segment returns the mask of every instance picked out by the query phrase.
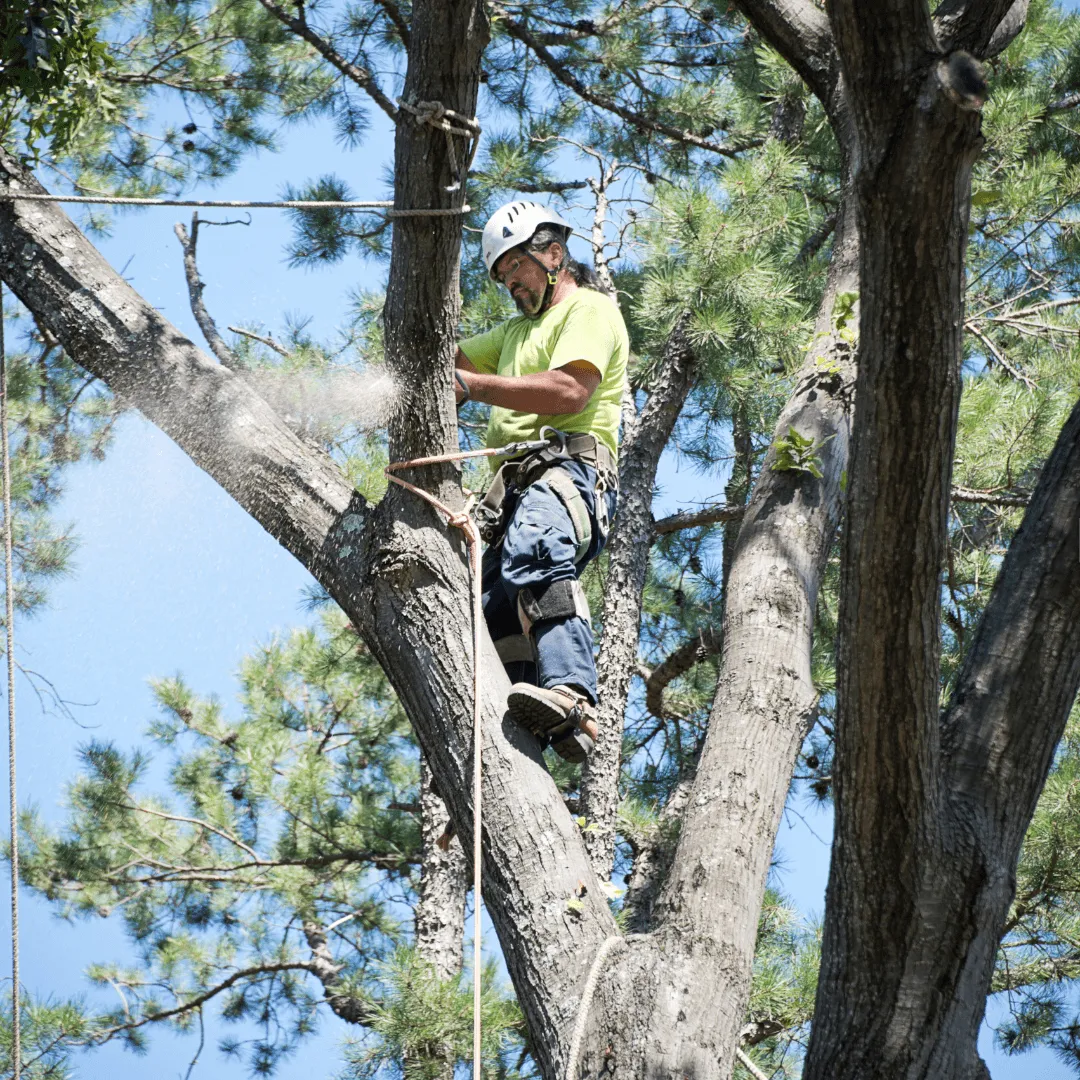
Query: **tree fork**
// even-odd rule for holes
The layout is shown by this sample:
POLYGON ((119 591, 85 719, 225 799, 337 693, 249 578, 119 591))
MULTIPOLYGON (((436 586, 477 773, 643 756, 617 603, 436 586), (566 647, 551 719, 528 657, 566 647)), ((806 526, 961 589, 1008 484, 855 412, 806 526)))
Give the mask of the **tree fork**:
MULTIPOLYGON (((471 833, 470 785, 471 707, 468 586, 459 544, 419 501, 381 504, 376 513, 350 485, 328 455, 300 440, 245 380, 210 360, 146 302, 114 271, 55 203, 15 203, 0 205, 0 275, 76 361, 161 428, 316 576, 349 616, 387 672, 416 729, 459 833, 471 833)), ((616 927, 602 893, 587 884, 594 879, 579 831, 546 771, 534 740, 505 718, 506 678, 489 640, 484 641, 485 814, 485 894, 545 1077, 561 1076, 580 996, 593 955, 616 927)), ((439 410, 449 414, 449 365, 439 382, 410 394, 409 405, 424 422, 411 437, 398 416, 395 448, 438 444, 450 431, 439 410)), ((409 316, 429 328, 400 349, 413 379, 427 378, 452 346, 454 325, 446 316, 421 308, 409 316)), ((414 7, 414 21, 445 16, 449 22, 417 63, 467 54, 476 23, 460 17, 461 5, 431 4, 414 7)), ((44 191, 32 176, 8 156, 0 156, 0 184, 11 190, 44 191)), ((442 162, 446 144, 441 133, 415 127, 408 134, 429 139, 432 161, 442 162)), ((429 263, 402 265, 394 268, 400 282, 429 263)), ((428 176, 433 189, 447 181, 446 173, 428 176)), ((454 480, 448 476, 437 481, 453 492, 454 480)))

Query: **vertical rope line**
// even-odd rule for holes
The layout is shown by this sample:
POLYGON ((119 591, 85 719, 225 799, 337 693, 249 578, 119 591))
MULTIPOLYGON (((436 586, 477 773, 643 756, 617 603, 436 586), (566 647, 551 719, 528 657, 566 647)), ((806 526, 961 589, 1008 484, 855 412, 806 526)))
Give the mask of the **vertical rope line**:
POLYGON ((17 801, 16 782, 16 737, 14 684, 15 680, 14 645, 13 559, 10 456, 8 432, 8 415, 7 370, 3 320, 3 285, 0 281, 0 453, 2 457, 5 572, 5 632, 7 660, 8 731, 11 855, 12 985, 12 1021, 13 1029, 12 1058, 13 1080, 19 1080, 22 1074, 20 997, 18 888, 19 878, 17 801))
POLYGON ((506 453, 507 447, 500 449, 451 453, 393 463, 387 466, 385 473, 389 480, 414 493, 444 514, 451 525, 462 530, 466 539, 471 584, 473 634, 472 647, 473 679, 473 810, 474 814, 473 851, 474 928, 473 933, 473 1079, 481 1080, 482 1056, 481 1052, 482 1034, 481 1012, 482 938, 481 904, 482 892, 482 761, 480 677, 481 629, 483 623, 480 537, 476 524, 467 511, 456 512, 429 493, 395 475, 395 471, 424 465, 506 453))
POLYGON ((474 975, 473 1080, 481 1079, 481 983, 482 961, 481 900, 482 872, 482 804, 480 667, 482 608, 482 590, 480 556, 480 539, 474 522, 469 517, 465 529, 469 550, 473 601, 473 699, 474 705, 473 728, 474 741, 473 798, 474 826, 473 848, 474 890, 474 975))

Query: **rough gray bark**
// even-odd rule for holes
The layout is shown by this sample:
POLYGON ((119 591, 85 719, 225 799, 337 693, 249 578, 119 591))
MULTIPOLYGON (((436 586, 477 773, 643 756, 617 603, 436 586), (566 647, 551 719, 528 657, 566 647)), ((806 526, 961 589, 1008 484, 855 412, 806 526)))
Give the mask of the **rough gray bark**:
MULTIPOLYGON (((471 704, 468 591, 460 537, 414 497, 395 492, 374 509, 352 490, 330 458, 300 441, 240 377, 208 359, 115 273, 54 203, 0 205, 0 274, 74 358, 165 431, 326 586, 383 664, 410 716, 460 835, 471 834, 471 704)), ((590 959, 615 926, 600 889, 579 890, 592 873, 580 834, 543 765, 535 740, 505 718, 506 676, 485 634, 483 665, 485 895, 546 1076, 560 1075, 590 959)), ((388 359, 412 391, 391 430, 395 457, 452 445, 450 370, 459 224, 437 219, 410 219, 396 226, 387 321, 388 359)), ((471 114, 486 28, 479 2, 417 4, 413 10, 414 57, 405 92, 471 114)), ((411 170, 397 197, 418 206, 449 205, 449 167, 443 133, 409 123, 399 128, 397 170, 411 170)), ((40 192, 40 186, 10 158, 0 158, 0 184, 40 192)), ((420 473, 419 482, 460 498, 452 475, 420 473)))
POLYGON ((603 616, 604 631, 597 665, 600 733, 598 744, 582 771, 581 812, 593 828, 584 836, 596 873, 605 880, 610 878, 613 861, 624 719, 631 679, 637 664, 641 604, 654 528, 651 506, 657 466, 694 380, 694 357, 685 336, 686 313, 679 318, 667 340, 657 376, 645 405, 624 433, 619 458, 620 489, 619 508, 610 539, 603 616))
MULTIPOLYGON (((852 459, 852 513, 859 519, 846 543, 843 731, 839 734, 838 823, 819 1003, 806 1076, 880 1078, 981 1075, 974 1041, 1021 838, 1080 677, 1080 578, 1071 562, 1080 494, 1080 411, 1070 419, 1003 568, 943 727, 935 714, 937 609, 932 607, 947 494, 968 167, 978 139, 964 59, 946 61, 921 5, 831 3, 846 75, 842 84, 826 18, 811 0, 742 0, 742 7, 820 96, 859 175, 856 199, 847 191, 820 326, 829 336, 810 352, 779 425, 821 439, 825 480, 762 468, 735 550, 724 619, 724 664, 705 745, 666 886, 641 881, 642 923, 653 931, 612 958, 593 1005, 581 1068, 591 1073, 727 1080, 743 1020, 761 893, 794 758, 814 704, 809 665, 814 599, 839 512, 840 473, 846 460, 852 359, 830 326, 831 297, 855 286, 856 234, 871 247, 862 254, 862 354, 871 372, 860 386, 859 454, 852 459), (886 699, 883 643, 908 682, 886 699), (904 627, 877 637, 888 614, 904 627), (900 243, 912 226, 921 248, 900 243)), ((114 273, 54 204, 0 205, 0 275, 76 360, 159 425, 314 573, 346 611, 387 671, 412 720, 459 833, 471 832, 469 607, 460 538, 420 502, 396 490, 375 509, 366 505, 327 457, 300 441, 242 379, 203 356, 114 273)), ((485 634, 483 664, 485 893, 546 1079, 561 1077, 587 971, 613 925, 579 834, 541 762, 535 742, 504 717, 506 678, 485 634)), ((396 225, 387 312, 388 360, 408 394, 390 429, 394 457, 445 448, 453 443, 450 367, 456 306, 457 222, 413 218, 396 225)), ((415 4, 406 95, 472 113, 485 28, 478 0, 415 4)), ((444 136, 408 122, 397 133, 398 206, 452 206, 444 136)), ((978 55, 1001 46, 1000 0, 950 6, 951 34, 978 55)), ((430 470, 417 478, 450 500, 460 496, 452 470, 430 470)), ((0 184, 39 190, 17 164, 0 157, 0 184)), ((1014 5, 1002 25, 1019 26, 1014 5)))
POLYGON ((433 782, 431 770, 421 756, 420 771, 420 810, 422 834, 422 870, 419 894, 414 915, 416 949, 432 966, 437 976, 444 980, 455 977, 462 969, 464 950, 465 904, 469 886, 464 853, 460 843, 453 842, 444 850, 438 844, 449 816, 433 782))
POLYGON ((771 469, 776 453, 770 449, 743 519, 730 570, 723 622, 723 664, 705 743, 692 786, 669 876, 653 908, 653 935, 662 958, 647 1007, 636 1007, 644 1028, 638 1037, 647 1046, 646 1075, 729 1077, 745 1014, 757 923, 772 847, 796 758, 817 698, 809 675, 816 594, 839 519, 841 474, 846 465, 853 358, 831 324, 835 293, 855 287, 858 243, 849 214, 839 226, 827 290, 817 326, 822 333, 799 371, 795 392, 777 421, 777 437, 791 426, 821 442, 824 480, 771 469))

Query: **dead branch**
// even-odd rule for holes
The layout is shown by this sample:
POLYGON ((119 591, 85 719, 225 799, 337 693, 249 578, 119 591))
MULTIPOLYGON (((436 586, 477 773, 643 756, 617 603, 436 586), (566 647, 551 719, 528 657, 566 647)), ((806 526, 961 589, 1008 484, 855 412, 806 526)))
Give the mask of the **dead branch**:
POLYGON ((206 308, 202 295, 205 285, 199 275, 196 258, 196 250, 200 220, 196 211, 192 216, 190 237, 182 223, 175 223, 174 231, 183 249, 185 275, 187 280, 191 310, 210 348, 221 364, 233 370, 242 370, 243 366, 221 337, 214 321, 206 308))

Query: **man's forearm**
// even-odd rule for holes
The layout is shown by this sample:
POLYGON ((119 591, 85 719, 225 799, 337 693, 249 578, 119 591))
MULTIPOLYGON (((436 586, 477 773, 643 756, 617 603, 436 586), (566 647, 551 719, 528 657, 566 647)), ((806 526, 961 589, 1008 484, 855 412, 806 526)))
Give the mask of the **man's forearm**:
POLYGON ((545 415, 573 414, 581 411, 589 401, 593 390, 574 375, 561 369, 520 376, 501 376, 470 371, 462 366, 461 371, 472 399, 487 404, 526 413, 545 415))

